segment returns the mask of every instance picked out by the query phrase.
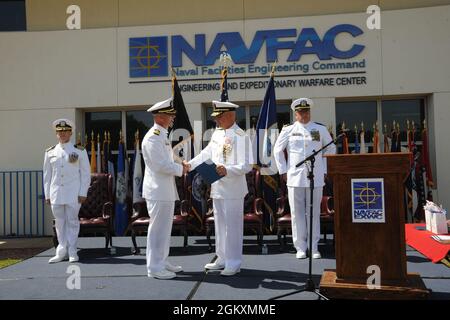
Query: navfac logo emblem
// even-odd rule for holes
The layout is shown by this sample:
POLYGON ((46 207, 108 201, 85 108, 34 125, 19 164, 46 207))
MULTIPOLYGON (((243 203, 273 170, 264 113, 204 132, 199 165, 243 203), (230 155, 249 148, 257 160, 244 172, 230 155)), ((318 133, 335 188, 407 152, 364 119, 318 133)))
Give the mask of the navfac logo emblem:
POLYGON ((352 205, 352 221, 355 223, 385 223, 384 190, 384 180, 381 178, 374 178, 372 179, 351 179, 352 205))
POLYGON ((129 44, 130 78, 145 77, 149 77, 168 76, 168 40, 166 36, 159 37, 149 37, 129 38, 129 44))

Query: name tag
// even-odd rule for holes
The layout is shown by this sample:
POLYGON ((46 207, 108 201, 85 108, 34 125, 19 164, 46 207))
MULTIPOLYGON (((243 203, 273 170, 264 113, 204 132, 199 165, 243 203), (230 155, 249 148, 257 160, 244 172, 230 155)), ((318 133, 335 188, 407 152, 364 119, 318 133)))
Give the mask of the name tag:
POLYGON ((303 136, 303 134, 299 132, 297 133, 293 133, 292 136, 303 136))

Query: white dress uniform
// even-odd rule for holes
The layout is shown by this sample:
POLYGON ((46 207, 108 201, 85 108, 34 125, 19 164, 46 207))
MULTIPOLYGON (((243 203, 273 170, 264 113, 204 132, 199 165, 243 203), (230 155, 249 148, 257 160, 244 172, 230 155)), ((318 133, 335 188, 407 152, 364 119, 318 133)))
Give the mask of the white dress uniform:
MULTIPOLYGON (((297 168, 297 164, 313 153, 313 150, 318 150, 332 141, 332 139, 326 127, 320 124, 312 122, 305 124, 296 121, 293 125, 285 126, 282 130, 274 146, 274 156, 280 175, 287 173, 287 177, 288 197, 291 211, 293 243, 297 251, 297 257, 304 257, 309 244, 308 238, 310 218, 310 209, 309 205, 310 197, 310 182, 308 178, 309 166, 309 161, 297 168), (285 148, 287 150, 288 158, 286 162, 284 152, 285 148)), ((314 218, 313 225, 313 235, 312 248, 309 248, 313 256, 320 257, 318 250, 318 244, 320 237, 320 205, 322 197, 322 191, 324 184, 324 176, 327 172, 326 158, 323 157, 324 154, 334 154, 336 150, 333 143, 315 157, 314 170, 313 213, 314 218)), ((312 104, 312 100, 305 98, 294 100, 291 107, 296 111, 300 109, 302 101, 306 100, 308 109, 312 104)))
MULTIPOLYGON (((147 246, 146 250, 147 270, 149 276, 154 276, 162 279, 166 275, 158 276, 160 272, 165 272, 166 268, 170 269, 170 264, 167 260, 169 254, 172 225, 175 201, 179 199, 174 177, 183 175, 183 165, 174 162, 171 144, 168 138, 168 131, 163 127, 155 123, 153 127, 149 130, 143 139, 142 144, 142 151, 145 164, 145 170, 143 182, 143 197, 146 201, 150 219, 147 237, 147 246)), ((151 112, 157 112, 171 106, 171 98, 156 104, 147 111, 151 112)), ((174 113, 167 112, 169 115, 174 113)))
MULTIPOLYGON (((243 216, 244 198, 248 192, 247 184, 245 174, 249 172, 252 168, 252 159, 250 139, 246 133, 235 123, 228 129, 217 128, 213 133, 210 142, 198 155, 189 162, 193 171, 200 164, 208 160, 218 165, 223 165, 227 171, 227 175, 215 182, 211 186, 211 197, 213 200, 213 204, 215 227, 215 238, 217 259, 215 265, 219 266, 228 270, 232 273, 239 272, 242 261, 243 237, 243 216)), ((213 101, 214 106, 218 106, 225 105, 231 108, 229 111, 236 109, 237 105, 226 102, 221 102, 213 101)))
MULTIPOLYGON (((78 196, 86 197, 90 183, 90 166, 87 153, 82 147, 75 146, 70 143, 58 144, 47 149, 45 153, 43 169, 43 176, 45 199, 49 199, 55 220, 55 226, 59 244, 56 251, 56 257, 62 258, 69 254, 71 259, 77 258, 77 242, 80 226, 78 216, 81 205, 78 200, 78 196)), ((55 122, 70 123, 72 130, 74 126, 69 120, 61 119, 55 122)))

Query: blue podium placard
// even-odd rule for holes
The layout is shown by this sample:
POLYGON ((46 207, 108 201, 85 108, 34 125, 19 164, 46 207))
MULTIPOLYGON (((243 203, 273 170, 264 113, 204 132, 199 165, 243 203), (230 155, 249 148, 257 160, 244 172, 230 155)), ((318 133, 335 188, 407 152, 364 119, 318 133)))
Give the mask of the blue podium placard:
POLYGON ((357 223, 385 223, 385 212, 384 189, 384 180, 381 178, 369 178, 367 179, 351 179, 352 212, 352 222, 357 223))

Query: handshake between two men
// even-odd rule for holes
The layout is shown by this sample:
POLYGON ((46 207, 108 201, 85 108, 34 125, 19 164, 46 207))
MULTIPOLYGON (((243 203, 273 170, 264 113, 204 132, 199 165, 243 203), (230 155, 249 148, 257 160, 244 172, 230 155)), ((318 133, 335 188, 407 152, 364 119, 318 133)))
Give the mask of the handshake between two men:
MULTIPOLYGON (((217 165, 216 170, 219 175, 222 176, 222 177, 227 175, 227 171, 225 167, 226 166, 221 165, 217 165)), ((185 160, 182 161, 183 169, 183 174, 185 174, 191 171, 191 165, 185 160)))

